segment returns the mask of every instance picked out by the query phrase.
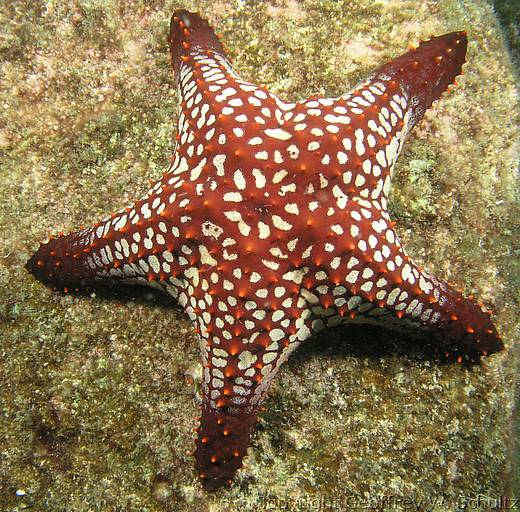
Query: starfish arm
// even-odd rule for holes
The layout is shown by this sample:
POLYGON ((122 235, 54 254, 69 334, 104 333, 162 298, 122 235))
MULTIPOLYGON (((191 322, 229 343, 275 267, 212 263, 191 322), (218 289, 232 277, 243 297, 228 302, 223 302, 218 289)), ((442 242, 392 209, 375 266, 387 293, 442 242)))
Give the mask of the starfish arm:
POLYGON ((228 343, 222 341, 219 345, 203 342, 203 361, 205 361, 203 376, 203 397, 202 413, 195 452, 196 466, 203 484, 207 490, 214 490, 231 481, 239 468, 250 444, 250 436, 254 428, 258 413, 273 380, 279 369, 289 356, 310 333, 310 327, 303 318, 294 321, 289 331, 294 334, 285 334, 279 326, 258 337, 258 331, 249 338, 246 343, 242 343, 235 337, 228 343))
MULTIPOLYGON (((203 397, 202 412, 195 453, 196 467, 202 482, 207 490, 214 490, 232 480, 236 472, 242 465, 242 461, 250 444, 250 438, 259 410, 271 381, 281 364, 282 349, 273 349, 269 350, 253 336, 250 343, 238 345, 237 352, 233 352, 225 342, 218 345, 207 344, 203 350, 204 369, 203 374, 203 397)), ((238 338, 234 338, 231 345, 237 347, 238 338)))
POLYGON ((465 32, 453 32, 421 42, 417 48, 411 50, 381 67, 373 73, 369 80, 378 79, 387 83, 389 88, 388 95, 404 96, 411 107, 411 113, 409 123, 410 129, 422 119, 426 110, 440 97, 462 72, 462 66, 465 60, 467 45, 467 37, 465 32))
POLYGON ((190 236, 190 227, 182 222, 186 213, 181 200, 186 194, 179 172, 183 171, 181 159, 176 155, 168 172, 145 194, 133 204, 85 229, 56 237, 41 245, 26 264, 26 268, 42 282, 56 288, 68 289, 105 280, 123 281, 134 284, 149 284, 156 287, 161 286, 177 298, 179 286, 184 282, 177 278, 188 265, 190 257, 185 253, 182 260, 178 256, 183 250, 187 252, 186 237, 190 236))
POLYGON ((200 345, 203 363, 203 400, 202 413, 195 454, 197 470, 206 489, 213 490, 231 480, 239 467, 250 443, 250 437, 259 409, 278 370, 296 348, 310 334, 310 326, 304 318, 298 304, 298 289, 293 281, 284 282, 273 275, 272 282, 265 272, 262 279, 258 272, 249 270, 257 268, 257 260, 253 255, 242 254, 240 266, 234 266, 234 271, 228 274, 224 262, 219 263, 207 274, 202 274, 201 279, 191 283, 196 287, 193 293, 197 303, 202 305, 204 309, 195 309, 194 314, 196 328, 200 335, 200 345), (210 283, 203 283, 206 277, 210 283))
POLYGON ((291 134, 281 129, 285 114, 295 104, 284 102, 274 94, 243 79, 234 71, 221 45, 212 28, 196 14, 181 9, 171 18, 170 41, 173 66, 178 82, 180 101, 180 112, 177 138, 180 150, 191 168, 201 165, 205 167, 203 177, 214 170, 222 177, 222 170, 218 168, 225 162, 228 167, 242 168, 246 165, 254 164, 259 168, 267 166, 277 144, 290 138, 291 134), (212 159, 203 159, 208 154, 212 154, 212 159))
MULTIPOLYGON (((330 185, 346 196, 357 196, 367 199, 379 199, 386 208, 386 201, 395 164, 410 127, 411 107, 404 95, 388 94, 389 84, 377 77, 363 84, 347 95, 337 98, 321 98, 306 100, 298 103, 295 109, 296 115, 295 136, 299 150, 299 157, 305 165, 297 179, 311 181, 317 170, 330 185)), ((318 179, 313 182, 321 188, 318 179)))
POLYGON ((336 98, 308 98, 297 103, 291 121, 294 127, 294 138, 300 152, 299 158, 306 163, 304 168, 312 172, 319 170, 327 180, 334 180, 345 194, 359 196, 370 200, 380 200, 385 208, 395 164, 408 133, 422 117, 433 101, 437 100, 461 72, 465 57, 467 42, 465 32, 454 32, 430 39, 373 72, 370 77, 348 93, 336 98))
MULTIPOLYGON (((253 90, 257 88, 241 79, 233 69, 226 55, 223 47, 213 30, 199 15, 185 10, 178 10, 172 16, 169 40, 173 67, 177 82, 180 100, 179 136, 181 140, 184 133, 215 130, 214 124, 217 120, 234 113, 235 109, 244 106, 238 90, 240 85, 253 90)), ((185 145, 186 140, 180 142, 185 145)))
MULTIPOLYGON (((203 339, 201 345, 204 363, 203 380, 203 406, 195 453, 196 465, 200 477, 207 490, 214 490, 232 480, 236 471, 242 466, 242 459, 246 454, 258 412, 273 379, 280 367, 310 331, 306 325, 302 330, 304 320, 297 320, 294 324, 293 335, 285 334, 279 326, 261 334, 257 330, 246 339, 242 334, 227 340, 217 326, 223 324, 217 320, 209 328, 218 344, 203 339), (299 333, 296 324, 300 326, 299 333)), ((270 321, 260 322, 251 316, 251 320, 242 318, 244 325, 258 323, 267 325, 270 321)))
POLYGON ((181 115, 179 121, 179 136, 189 128, 197 132, 201 130, 209 131, 217 120, 229 119, 244 116, 250 116, 252 110, 260 106, 261 101, 275 96, 244 80, 235 72, 219 40, 211 27, 197 14, 184 10, 178 10, 172 17, 170 28, 170 44, 172 63, 179 90, 181 115), (258 96, 256 100, 250 98, 256 95, 258 96))
POLYGON ((239 468, 250 444, 250 437, 257 419, 258 412, 264 401, 273 379, 289 356, 310 333, 309 328, 302 319, 297 322, 301 325, 298 333, 289 336, 279 343, 271 341, 281 329, 273 329, 275 334, 267 336, 271 342, 267 347, 259 339, 243 345, 235 355, 225 354, 225 350, 219 347, 209 348, 209 359, 204 368, 204 395, 201 418, 195 452, 196 466, 203 484, 207 490, 214 490, 231 481, 239 468))
POLYGON ((316 270, 325 275, 328 271, 328 280, 337 286, 314 286, 306 292, 309 303, 314 304, 312 313, 320 318, 313 326, 314 331, 346 321, 377 324, 391 328, 433 335, 447 352, 473 353, 486 355, 500 350, 504 347, 487 312, 442 280, 417 266, 405 252, 387 214, 376 204, 359 198, 350 203, 341 216, 328 221, 329 245, 335 247, 335 255, 339 251, 343 254, 341 262, 332 260, 327 256, 327 248, 315 252, 314 262, 316 270), (330 308, 337 309, 336 315, 330 308))

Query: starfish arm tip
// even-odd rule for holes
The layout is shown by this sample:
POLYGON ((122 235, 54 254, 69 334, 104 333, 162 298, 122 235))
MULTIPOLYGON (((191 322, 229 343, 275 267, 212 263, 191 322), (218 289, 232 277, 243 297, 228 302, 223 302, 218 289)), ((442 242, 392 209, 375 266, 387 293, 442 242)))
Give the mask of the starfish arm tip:
POLYGON ((201 424, 196 441, 195 457, 197 470, 203 486, 208 491, 215 491, 228 484, 233 480, 236 473, 242 466, 242 461, 246 453, 257 416, 257 407, 251 411, 247 410, 228 408, 215 409, 205 404, 202 411, 201 424))
POLYGON ((211 26, 199 14, 188 11, 184 9, 179 9, 174 12, 171 19, 169 37, 168 39, 170 46, 173 67, 176 74, 178 73, 182 63, 190 61, 195 53, 199 53, 211 51, 225 57, 225 52, 222 45, 211 26))
POLYGON ((465 31, 458 31, 434 37, 426 41, 421 42, 417 48, 411 50, 381 67, 375 73, 375 77, 386 78, 394 87, 398 84, 413 106, 412 125, 416 124, 423 116, 425 111, 454 83, 457 76, 461 74, 466 55, 467 45, 467 36, 465 31))
POLYGON ((84 278, 88 277, 89 270, 85 263, 87 256, 88 246, 78 247, 76 242, 78 238, 77 233, 67 235, 63 235, 56 238, 51 237, 48 242, 42 243, 38 249, 30 258, 26 263, 25 269, 45 285, 55 288, 61 288, 65 291, 68 291, 67 286, 80 283, 84 278))

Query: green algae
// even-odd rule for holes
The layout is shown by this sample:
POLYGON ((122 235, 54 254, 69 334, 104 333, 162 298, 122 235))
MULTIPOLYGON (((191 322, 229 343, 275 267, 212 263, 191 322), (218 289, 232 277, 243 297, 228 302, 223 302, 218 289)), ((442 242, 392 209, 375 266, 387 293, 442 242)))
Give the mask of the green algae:
POLYGON ((518 8, 518 4, 516 0, 496 0, 492 2, 495 11, 503 29, 510 51, 512 60, 516 68, 517 77, 520 77, 520 12, 518 8))
POLYGON ((511 494, 510 455, 519 291, 518 200, 514 179, 519 153, 517 92, 497 21, 486 2, 339 1, 129 2, 85 0, 69 2, 30 2, 10 1, 0 7, 1 98, 0 125, 0 296, 0 405, 0 502, 3 510, 268 510, 334 510, 363 506, 351 499, 381 495, 424 500, 420 510, 429 510, 436 498, 438 510, 453 510, 459 496, 511 494), (139 195, 166 167, 176 119, 177 99, 169 66, 166 38, 170 13, 178 6, 199 10, 214 21, 241 73, 287 98, 298 99, 313 94, 339 95, 364 77, 372 69, 432 33, 469 28, 468 63, 458 89, 446 96, 414 131, 397 166, 391 208, 410 253, 429 268, 492 306, 508 350, 477 365, 446 364, 420 348, 380 331, 350 329, 324 336, 295 354, 276 378, 266 412, 261 415, 246 467, 230 490, 207 496, 197 481, 190 452, 200 389, 198 351, 190 325, 176 308, 152 293, 115 294, 97 291, 97 297, 60 295, 44 288, 22 269, 27 258, 49 231, 71 230, 95 220, 139 195))

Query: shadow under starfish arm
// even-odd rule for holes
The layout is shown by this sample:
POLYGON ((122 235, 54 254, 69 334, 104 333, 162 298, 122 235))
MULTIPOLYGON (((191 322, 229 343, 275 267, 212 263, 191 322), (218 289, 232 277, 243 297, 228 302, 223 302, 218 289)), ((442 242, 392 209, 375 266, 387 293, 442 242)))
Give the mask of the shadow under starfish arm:
POLYGON ((408 132, 460 73, 465 58, 466 36, 461 31, 436 37, 382 67, 351 92, 337 98, 314 98, 292 103, 239 78, 233 70, 211 27, 197 15, 181 9, 173 14, 169 39, 180 99, 177 143, 169 170, 139 201, 85 230, 49 240, 29 259, 27 269, 48 286, 67 289, 102 280, 128 281, 151 285, 169 293, 184 308, 199 335, 203 369, 203 406, 195 453, 197 471, 207 491, 231 482, 246 453, 256 417, 274 376, 298 345, 322 329, 344 323, 374 323, 390 328, 432 333, 444 350, 487 355, 504 348, 488 313, 441 280, 416 266, 403 250, 387 211, 387 196, 395 163, 408 132))

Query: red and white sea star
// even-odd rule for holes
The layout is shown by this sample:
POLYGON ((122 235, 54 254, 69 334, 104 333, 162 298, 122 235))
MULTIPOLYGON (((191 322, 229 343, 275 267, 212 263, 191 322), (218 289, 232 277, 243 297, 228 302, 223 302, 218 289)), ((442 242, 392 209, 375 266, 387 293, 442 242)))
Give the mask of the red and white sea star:
POLYGON ((211 27, 197 15, 181 9, 172 18, 170 37, 172 58, 181 100, 177 143, 169 170, 140 200, 89 228, 48 241, 30 259, 26 268, 45 284, 66 289, 105 279, 148 284, 170 293, 186 311, 199 333, 203 364, 203 406, 195 456, 197 469, 206 488, 211 491, 232 480, 247 450, 258 410, 278 369, 299 344, 321 330, 345 323, 367 323, 433 335, 447 352, 487 354, 500 350, 503 345, 487 312, 440 279, 417 266, 403 249, 387 212, 387 197, 395 163, 407 134, 460 73, 466 52, 466 35, 462 31, 435 37, 378 69, 351 92, 336 98, 310 98, 292 104, 242 79, 235 73, 211 27))

